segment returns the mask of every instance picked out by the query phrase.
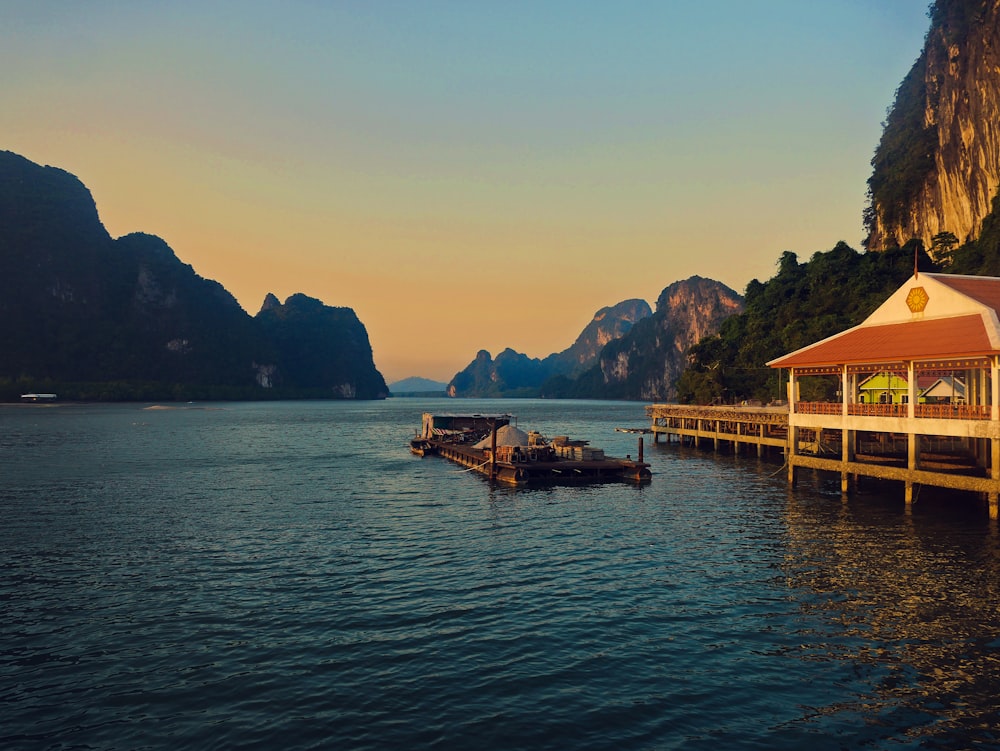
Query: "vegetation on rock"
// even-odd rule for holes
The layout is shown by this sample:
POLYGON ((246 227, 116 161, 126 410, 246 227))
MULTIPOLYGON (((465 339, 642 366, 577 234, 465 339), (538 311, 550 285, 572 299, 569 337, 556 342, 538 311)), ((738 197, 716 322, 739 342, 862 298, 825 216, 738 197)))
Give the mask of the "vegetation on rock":
POLYGON ((882 253, 860 253, 842 242, 829 251, 815 253, 807 263, 800 263, 795 253, 785 251, 779 260, 777 274, 766 283, 753 279, 746 288, 744 312, 724 320, 718 334, 702 340, 689 351, 690 364, 678 381, 678 400, 684 403, 732 403, 747 400, 766 402, 782 398, 778 372, 767 367, 766 362, 859 324, 913 273, 915 252, 922 271, 938 270, 920 247, 912 244, 882 253))
POLYGON ((893 227, 904 223, 905 214, 913 204, 934 166, 934 153, 937 143, 936 127, 925 124, 926 94, 926 54, 922 54, 915 63, 896 91, 895 100, 887 115, 882 136, 871 162, 874 171, 868 181, 869 202, 863 216, 865 228, 869 233, 869 243, 879 217, 883 226, 893 227))
POLYGON ((984 219, 981 232, 977 238, 951 251, 950 262, 947 269, 950 273, 992 276, 1000 276, 1000 193, 993 200, 991 213, 984 219))

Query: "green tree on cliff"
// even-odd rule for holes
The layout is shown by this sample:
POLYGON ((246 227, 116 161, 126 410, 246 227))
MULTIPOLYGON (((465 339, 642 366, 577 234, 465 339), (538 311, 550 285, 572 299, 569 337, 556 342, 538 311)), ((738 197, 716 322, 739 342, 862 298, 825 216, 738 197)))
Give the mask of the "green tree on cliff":
POLYGON ((859 253, 841 241, 831 251, 815 253, 807 263, 799 263, 796 254, 787 251, 779 258, 777 275, 765 283, 753 279, 746 288, 744 312, 725 320, 718 335, 704 339, 689 351, 690 364, 678 381, 678 399, 683 403, 735 402, 755 398, 765 402, 782 397, 777 372, 765 366, 768 361, 844 330, 861 322, 912 274, 914 251, 921 257, 920 269, 933 270, 935 266, 920 246, 911 244, 882 253, 859 253))

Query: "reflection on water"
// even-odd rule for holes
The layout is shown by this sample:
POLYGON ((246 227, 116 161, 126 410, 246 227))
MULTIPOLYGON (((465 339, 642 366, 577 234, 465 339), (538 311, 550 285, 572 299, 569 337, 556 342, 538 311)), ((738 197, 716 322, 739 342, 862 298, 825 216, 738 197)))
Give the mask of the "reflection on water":
MULTIPOLYGON (((789 490, 781 467, 750 457, 671 446, 647 447, 652 484, 501 489, 440 459, 411 457, 406 445, 424 409, 454 409, 454 403, 398 400, 375 404, 238 404, 211 410, 145 410, 129 405, 0 411, 0 748, 212 748, 743 749, 968 748, 998 746, 1000 544, 982 506, 924 495, 907 515, 899 493, 842 498, 807 487, 789 490)), ((522 427, 586 438, 615 456, 635 451, 636 439, 613 428, 641 423, 642 405, 517 401, 522 427)), ((490 412, 512 404, 471 402, 468 411, 490 412)))
POLYGON ((961 748, 970 740, 1000 743, 1000 714, 997 696, 1000 683, 1000 550, 997 528, 972 508, 943 501, 918 504, 913 514, 905 513, 899 502, 864 494, 842 503, 828 497, 805 497, 789 492, 787 501, 788 547, 784 568, 790 588, 808 590, 820 597, 801 600, 802 611, 827 629, 804 634, 799 656, 805 660, 834 660, 849 663, 872 687, 870 694, 811 710, 817 714, 863 713, 867 722, 883 726, 888 736, 903 718, 906 726, 901 735, 913 739, 932 739, 936 747, 961 748))

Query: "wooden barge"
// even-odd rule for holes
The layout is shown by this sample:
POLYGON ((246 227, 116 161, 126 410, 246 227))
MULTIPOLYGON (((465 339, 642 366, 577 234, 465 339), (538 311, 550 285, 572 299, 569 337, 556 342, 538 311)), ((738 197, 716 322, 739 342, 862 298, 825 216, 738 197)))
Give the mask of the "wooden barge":
POLYGON ((515 426, 513 416, 506 414, 485 415, 481 414, 447 415, 424 413, 421 432, 410 443, 411 452, 423 456, 436 454, 500 483, 513 486, 536 484, 561 484, 618 481, 645 482, 651 479, 649 465, 643 461, 643 440, 639 438, 638 459, 609 457, 600 449, 590 447, 588 441, 570 440, 568 436, 556 436, 550 441, 536 431, 526 433, 515 426))

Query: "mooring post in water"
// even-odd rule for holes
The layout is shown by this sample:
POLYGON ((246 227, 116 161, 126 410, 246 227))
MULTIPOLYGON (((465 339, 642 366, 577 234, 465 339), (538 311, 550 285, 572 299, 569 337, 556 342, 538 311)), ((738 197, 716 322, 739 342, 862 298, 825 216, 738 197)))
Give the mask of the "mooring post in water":
POLYGON ((638 462, 643 464, 644 458, 644 439, 641 434, 638 439, 638 462))
POLYGON ((491 439, 491 455, 490 478, 491 482, 496 480, 496 454, 497 446, 496 423, 495 418, 492 422, 491 439))

